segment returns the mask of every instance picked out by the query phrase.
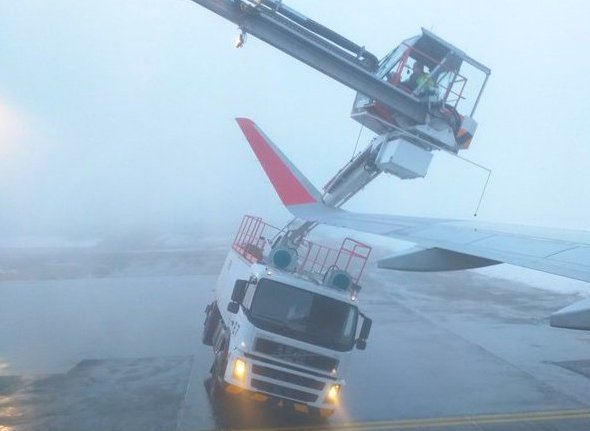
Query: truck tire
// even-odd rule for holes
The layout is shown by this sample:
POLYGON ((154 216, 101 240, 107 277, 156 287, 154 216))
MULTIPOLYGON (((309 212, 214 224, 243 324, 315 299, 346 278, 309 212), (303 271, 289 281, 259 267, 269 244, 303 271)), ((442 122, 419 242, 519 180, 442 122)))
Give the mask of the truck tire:
POLYGON ((221 349, 215 354, 215 358, 211 370, 211 379, 209 389, 209 397, 214 401, 218 401, 224 396, 224 380, 223 380, 227 366, 228 346, 227 340, 223 339, 221 346, 221 349))
POLYGON ((213 338, 221 317, 216 301, 212 303, 208 305, 206 309, 206 316, 203 330, 202 341, 204 345, 213 346, 213 338))
POLYGON ((309 407, 309 419, 314 423, 321 426, 326 424, 330 421, 328 416, 323 416, 321 413, 320 409, 319 409, 315 407, 309 407))

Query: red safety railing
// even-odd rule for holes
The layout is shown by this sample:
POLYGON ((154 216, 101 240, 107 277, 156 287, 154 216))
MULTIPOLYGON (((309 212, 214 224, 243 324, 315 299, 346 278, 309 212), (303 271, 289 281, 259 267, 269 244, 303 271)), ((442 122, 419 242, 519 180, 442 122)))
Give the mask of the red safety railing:
MULTIPOLYGON (((297 272, 301 274, 315 275, 322 279, 330 269, 337 268, 348 272, 357 285, 372 249, 368 246, 347 236, 343 241, 339 249, 333 248, 304 239, 297 250, 298 260, 297 272)), ((241 223, 232 245, 232 249, 251 263, 262 262, 264 258, 270 251, 271 244, 282 230, 265 222, 259 217, 245 215, 241 223)))
POLYGON ((350 274, 354 282, 358 284, 365 267, 372 248, 367 245, 348 237, 343 240, 339 249, 335 249, 306 240, 303 242, 298 250, 300 258, 298 272, 303 273, 309 273, 324 277, 328 270, 335 268, 346 271, 350 274))
POLYGON ((265 253, 265 248, 268 243, 267 239, 272 238, 281 230, 263 221, 262 218, 248 215, 244 215, 240 227, 233 242, 232 247, 235 251, 251 263, 255 263, 261 261, 265 253))
POLYGON ((343 269, 350 273, 357 284, 363 272, 372 249, 371 247, 365 244, 348 237, 343 240, 343 241, 335 261, 335 264, 338 268, 343 269), (357 275, 355 279, 354 276, 355 272, 357 275))

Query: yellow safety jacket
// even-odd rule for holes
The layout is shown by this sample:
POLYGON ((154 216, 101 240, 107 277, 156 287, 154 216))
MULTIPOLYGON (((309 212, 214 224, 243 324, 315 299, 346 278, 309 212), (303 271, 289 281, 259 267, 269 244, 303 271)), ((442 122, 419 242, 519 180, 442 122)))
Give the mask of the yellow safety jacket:
POLYGON ((419 94, 436 94, 437 87, 435 82, 431 79, 429 79, 428 75, 425 73, 419 76, 416 80, 417 86, 416 88, 420 88, 419 94))

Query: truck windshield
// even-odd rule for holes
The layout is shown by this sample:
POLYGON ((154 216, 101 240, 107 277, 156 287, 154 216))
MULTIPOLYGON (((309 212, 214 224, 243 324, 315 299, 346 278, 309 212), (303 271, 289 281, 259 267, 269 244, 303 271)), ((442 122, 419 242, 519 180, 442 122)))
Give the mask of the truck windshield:
POLYGON ((250 309, 250 317, 253 324, 262 329, 328 348, 340 351, 350 350, 354 345, 358 315, 357 308, 347 303, 268 279, 260 279, 250 309))

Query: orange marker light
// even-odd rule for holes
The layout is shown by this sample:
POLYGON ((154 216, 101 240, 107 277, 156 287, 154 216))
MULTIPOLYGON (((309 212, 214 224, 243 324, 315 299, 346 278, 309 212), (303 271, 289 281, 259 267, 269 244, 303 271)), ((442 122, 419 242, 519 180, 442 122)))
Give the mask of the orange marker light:
POLYGON ((239 380, 244 380, 246 375, 246 364, 244 360, 238 358, 235 361, 233 369, 233 377, 239 380))

